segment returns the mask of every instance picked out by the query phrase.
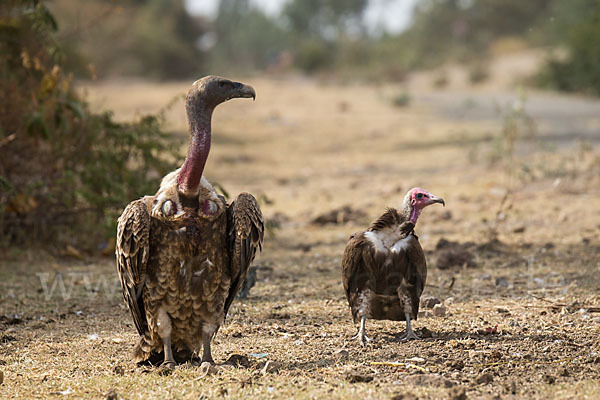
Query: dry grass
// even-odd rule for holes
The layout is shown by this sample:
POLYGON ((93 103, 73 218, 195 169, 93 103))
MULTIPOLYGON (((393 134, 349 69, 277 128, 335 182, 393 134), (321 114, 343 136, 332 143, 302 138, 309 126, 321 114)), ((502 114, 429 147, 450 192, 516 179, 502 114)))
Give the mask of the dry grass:
MULTIPOLYGON (((599 230, 598 149, 593 147, 569 166, 570 175, 557 183, 555 175, 541 173, 525 182, 502 168, 490 168, 484 156, 468 157, 474 143, 499 126, 497 121, 446 121, 418 103, 395 109, 391 101, 399 87, 331 86, 311 81, 249 80, 259 94, 256 102, 236 100, 219 108, 215 115, 213 149, 205 172, 209 179, 223 184, 231 194, 249 190, 261 198, 264 215, 279 226, 268 236, 263 254, 257 260, 259 281, 248 300, 236 302, 214 345, 216 361, 223 362, 233 354, 268 353, 264 358, 250 356, 250 368, 221 368, 216 375, 201 377, 199 368, 183 365, 168 377, 130 364, 129 355, 137 335, 121 299, 112 260, 68 261, 26 254, 0 267, 0 367, 4 374, 2 397, 103 398, 113 389, 120 398, 378 398, 450 398, 464 390, 469 398, 572 398, 597 397, 600 393, 599 314, 589 307, 599 305, 597 269, 600 264, 599 230), (447 317, 421 317, 414 326, 426 338, 419 342, 399 343, 404 324, 370 321, 367 326, 376 343, 362 350, 350 338, 355 332, 343 294, 338 265, 348 235, 363 228, 387 206, 398 205, 408 187, 421 186, 445 198, 448 207, 426 209, 417 229, 431 265, 426 293, 448 301, 447 317), (442 238, 463 243, 471 241, 476 268, 437 269, 435 245, 442 238), (320 227, 309 223, 316 215, 346 205, 366 211, 368 218, 320 227), (74 277, 73 295, 66 300, 55 294, 47 302, 38 275, 41 271, 49 273, 49 285, 59 272, 67 284, 74 277), (357 373, 374 378, 369 383, 350 383, 347 373, 357 373), (110 283, 109 290, 87 291, 85 278, 93 288, 104 279, 110 283), (265 360, 278 363, 278 371, 261 373, 265 360), (415 356, 411 366, 375 365, 371 362, 405 362, 415 356), (491 229, 503 245, 488 244, 491 229), (497 333, 485 334, 485 329, 497 326, 497 333), (498 209, 508 192, 500 217, 498 209), (347 349, 348 358, 335 352, 347 349), (504 278, 508 286, 495 285, 504 278)), ((189 83, 162 85, 118 82, 89 88, 93 103, 116 109, 118 118, 128 119, 137 113, 159 110, 168 100, 188 89, 189 83)), ((184 138, 185 123, 181 101, 168 113, 169 125, 184 138)), ((545 166, 562 165, 574 155, 560 152, 537 155, 545 166)))

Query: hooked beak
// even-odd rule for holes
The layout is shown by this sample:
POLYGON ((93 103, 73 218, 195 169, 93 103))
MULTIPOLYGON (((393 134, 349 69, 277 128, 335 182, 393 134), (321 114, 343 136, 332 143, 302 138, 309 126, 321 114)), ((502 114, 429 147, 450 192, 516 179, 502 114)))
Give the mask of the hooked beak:
POLYGON ((255 89, 252 86, 243 84, 244 83, 237 82, 233 82, 234 86, 234 92, 232 98, 252 98, 254 101, 256 97, 255 89))
POLYGON ((445 208, 445 202, 443 198, 435 196, 436 195, 430 195, 429 197, 430 201, 429 204, 437 203, 441 203, 445 208))

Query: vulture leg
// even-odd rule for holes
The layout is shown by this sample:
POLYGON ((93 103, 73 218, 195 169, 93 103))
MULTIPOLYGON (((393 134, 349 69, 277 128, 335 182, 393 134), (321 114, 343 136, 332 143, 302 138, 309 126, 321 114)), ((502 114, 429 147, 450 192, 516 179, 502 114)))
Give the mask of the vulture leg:
POLYGON ((409 313, 405 313, 406 323, 406 333, 400 337, 401 341, 418 340, 422 339, 420 337, 416 335, 412 328, 410 315, 409 313))
POLYGON ((201 363, 208 362, 214 365, 214 361, 211 352, 211 341, 214 335, 214 331, 203 328, 202 334, 203 352, 201 363))
POLYGON ((158 313, 158 319, 157 323, 158 327, 158 334, 163 341, 164 355, 164 359, 162 367, 168 369, 174 369, 176 365, 172 350, 171 341, 171 322, 169 317, 165 310, 161 308, 158 313))
POLYGON ((358 339, 360 344, 364 347, 366 344, 366 342, 373 342, 373 339, 369 338, 366 334, 366 328, 365 330, 366 320, 366 316, 362 315, 361 320, 360 327, 358 332, 354 337, 353 335, 352 339, 358 339))

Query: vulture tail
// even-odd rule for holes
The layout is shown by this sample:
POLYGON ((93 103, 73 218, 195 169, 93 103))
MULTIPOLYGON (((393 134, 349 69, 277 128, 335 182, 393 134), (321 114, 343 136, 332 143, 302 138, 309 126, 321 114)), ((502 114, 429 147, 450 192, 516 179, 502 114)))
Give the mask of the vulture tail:
POLYGON ((134 362, 139 363, 146 361, 150 356, 153 349, 152 342, 150 335, 147 331, 143 336, 140 336, 138 342, 135 346, 133 352, 133 358, 134 362))

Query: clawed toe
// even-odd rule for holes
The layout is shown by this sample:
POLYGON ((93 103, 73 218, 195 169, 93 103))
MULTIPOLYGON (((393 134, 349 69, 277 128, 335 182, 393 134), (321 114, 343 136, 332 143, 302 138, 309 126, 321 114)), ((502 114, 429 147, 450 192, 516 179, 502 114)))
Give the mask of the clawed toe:
POLYGON ((408 332, 406 332, 406 333, 400 336, 400 341, 403 342, 407 342, 411 340, 421 340, 421 337, 418 336, 412 331, 408 332))
POLYGON ((207 362, 214 366, 216 365, 215 361, 211 358, 211 359, 202 360, 199 365, 203 364, 203 363, 207 362))
POLYGON ((361 338, 359 341, 362 347, 365 347, 366 345, 366 343, 370 343, 374 341, 373 339, 366 337, 365 338, 361 338))
POLYGON ((163 362, 160 366, 157 372, 161 375, 168 375, 175 370, 176 366, 176 362, 163 362))
POLYGON ((202 363, 203 362, 199 359, 197 358, 193 358, 195 359, 190 360, 190 364, 195 367, 197 367, 201 365, 202 363))
POLYGON ((366 343, 370 343, 375 341, 374 340, 366 335, 367 334, 360 335, 362 334, 358 333, 351 338, 353 340, 358 340, 361 346, 364 347, 366 346, 366 343))

